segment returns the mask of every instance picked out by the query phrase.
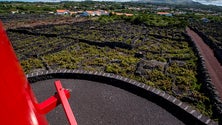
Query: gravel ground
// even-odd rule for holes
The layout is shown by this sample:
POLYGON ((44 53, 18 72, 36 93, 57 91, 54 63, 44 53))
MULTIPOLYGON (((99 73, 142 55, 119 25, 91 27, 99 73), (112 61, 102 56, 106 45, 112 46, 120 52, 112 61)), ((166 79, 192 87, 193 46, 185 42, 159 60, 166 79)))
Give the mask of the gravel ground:
MULTIPOLYGON (((72 90, 71 97, 69 100, 72 109, 79 125, 184 125, 184 123, 178 119, 173 115, 163 108, 156 104, 146 99, 141 97, 122 89, 109 85, 101 83, 83 80, 67 79, 61 79, 63 87, 72 90)), ((31 84, 39 102, 43 101, 56 92, 54 85, 55 78, 50 80, 41 81, 31 84)), ((68 124, 63 110, 61 105, 54 110, 47 114, 47 118, 51 125, 63 125, 68 124)))

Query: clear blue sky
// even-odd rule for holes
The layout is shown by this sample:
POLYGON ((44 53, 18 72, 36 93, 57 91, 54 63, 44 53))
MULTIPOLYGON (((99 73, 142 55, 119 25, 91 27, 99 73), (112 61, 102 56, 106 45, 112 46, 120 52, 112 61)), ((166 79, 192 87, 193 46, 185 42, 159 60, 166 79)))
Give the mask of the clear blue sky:
MULTIPOLYGON (((210 4, 215 5, 222 6, 222 0, 194 0, 192 1, 203 3, 201 4, 205 4, 209 5, 210 4)), ((46 1, 50 2, 54 2, 67 1, 84 1, 82 0, 0 0, 1 1, 19 1, 32 2, 36 2, 41 1, 46 2, 46 1)), ((128 1, 132 1, 130 0, 92 0, 95 1, 122 1, 120 2, 128 1)))

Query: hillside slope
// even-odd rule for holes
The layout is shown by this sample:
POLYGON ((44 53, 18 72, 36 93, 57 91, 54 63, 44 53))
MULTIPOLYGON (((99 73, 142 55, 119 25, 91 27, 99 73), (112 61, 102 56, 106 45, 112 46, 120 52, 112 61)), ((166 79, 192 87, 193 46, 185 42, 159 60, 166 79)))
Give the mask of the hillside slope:
POLYGON ((145 2, 158 3, 168 3, 173 4, 171 3, 178 4, 190 3, 194 2, 191 0, 137 0, 140 2, 145 2))

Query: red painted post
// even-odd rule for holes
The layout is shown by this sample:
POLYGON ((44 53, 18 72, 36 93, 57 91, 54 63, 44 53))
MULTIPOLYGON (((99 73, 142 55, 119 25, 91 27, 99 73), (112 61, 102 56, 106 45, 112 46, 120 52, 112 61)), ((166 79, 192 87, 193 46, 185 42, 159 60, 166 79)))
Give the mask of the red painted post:
POLYGON ((0 22, 0 70, 1 68, 0 75, 0 101, 1 99, 0 108, 0 124, 3 125, 47 125, 48 123, 45 116, 39 112, 37 105, 38 105, 37 101, 30 86, 26 77, 21 67, 9 40, 3 27, 1 21, 0 22))
MULTIPOLYGON (((39 104, 38 103, 39 109, 39 110, 42 114, 46 114, 55 108, 60 104, 61 104, 61 102, 60 98, 58 94, 54 94, 56 95, 50 97, 44 101, 39 104)), ((66 98, 70 98, 70 92, 68 90, 64 90, 64 91, 66 98)))
POLYGON ((62 104, 63 106, 63 108, 65 112, 67 117, 70 124, 71 125, 77 125, 77 123, 71 108, 67 99, 64 92, 64 88, 62 86, 60 81, 58 80, 59 81, 55 81, 55 84, 54 82, 56 88, 62 104))
POLYGON ((1 101, 0 106, 0 124, 7 125, 48 125, 45 115, 47 113, 53 109, 62 102, 67 116, 69 120, 71 125, 77 125, 76 121, 67 100, 70 96, 70 92, 62 89, 61 83, 57 85, 61 88, 57 90, 59 94, 53 96, 49 98, 45 101, 39 104, 37 101, 29 83, 19 63, 19 61, 16 57, 15 53, 7 36, 6 32, 3 27, 0 20, 0 70, 1 68, 0 75, 0 89, 1 87, 0 96, 1 101))

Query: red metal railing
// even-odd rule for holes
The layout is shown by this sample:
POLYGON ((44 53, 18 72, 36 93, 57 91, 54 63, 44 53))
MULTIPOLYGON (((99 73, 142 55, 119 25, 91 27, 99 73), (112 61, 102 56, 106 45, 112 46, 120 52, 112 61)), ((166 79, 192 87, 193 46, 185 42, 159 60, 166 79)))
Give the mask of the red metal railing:
POLYGON ((70 124, 71 125, 77 125, 77 123, 71 108, 64 92, 64 88, 62 86, 60 81, 58 80, 59 81, 55 81, 55 85, 59 96, 62 104, 63 106, 63 108, 65 112, 67 117, 70 124))
POLYGON ((60 104, 62 104, 63 108, 68 120, 70 125, 77 125, 77 123, 71 108, 67 99, 70 98, 70 92, 66 89, 63 88, 61 83, 58 79, 58 81, 54 81, 56 82, 54 83, 57 91, 57 94, 53 95, 55 96, 52 96, 43 102, 39 104, 38 103, 39 110, 41 113, 46 114, 60 104))
POLYGON ((77 125, 76 119, 73 114, 67 99, 70 97, 70 91, 63 89, 60 81, 56 81, 55 83, 58 93, 41 103, 38 103, 25 75, 21 67, 9 40, 6 33, 0 20, 0 67, 1 71, 0 74, 0 89, 1 87, 0 96, 1 101, 0 106, 0 124, 9 125, 15 125, 13 124, 20 125, 47 125, 48 123, 45 117, 45 114, 54 109, 57 105, 62 104, 68 120, 71 125, 77 125))

